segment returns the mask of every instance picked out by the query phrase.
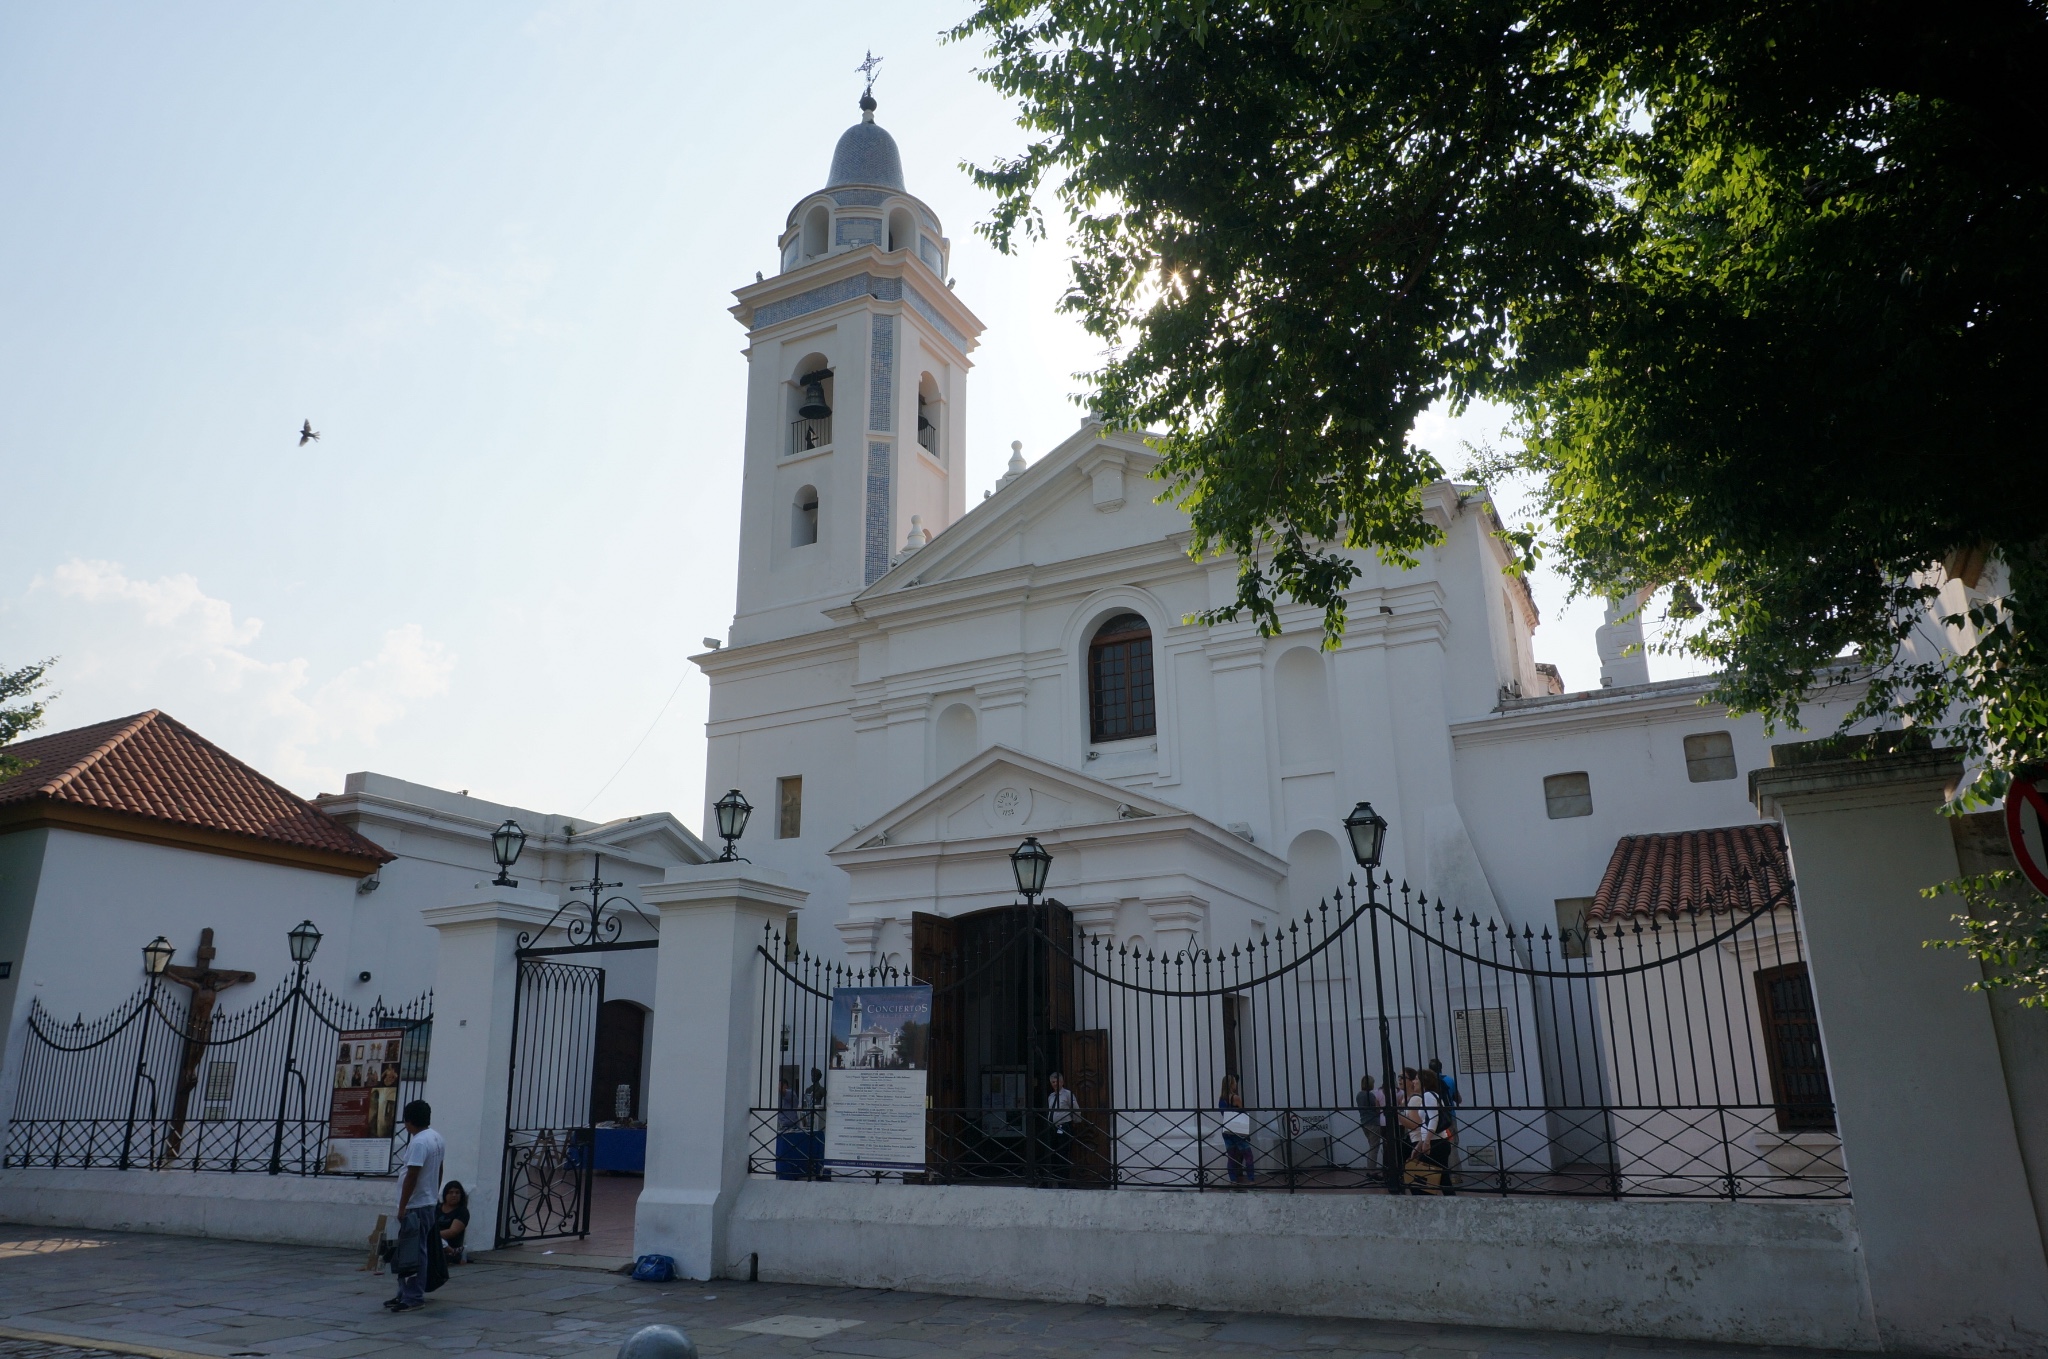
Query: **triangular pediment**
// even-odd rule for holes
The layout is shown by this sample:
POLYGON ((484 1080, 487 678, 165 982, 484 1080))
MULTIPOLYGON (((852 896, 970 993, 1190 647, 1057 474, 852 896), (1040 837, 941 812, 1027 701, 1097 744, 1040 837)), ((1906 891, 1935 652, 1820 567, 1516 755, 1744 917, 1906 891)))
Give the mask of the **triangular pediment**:
POLYGON ((671 814, 657 813, 622 818, 578 833, 577 840, 583 844, 601 844, 658 861, 686 864, 709 862, 714 856, 713 850, 671 814))
POLYGON ((1022 838, 1078 826, 1191 815, 1184 809, 1145 794, 1078 773, 1001 746, 988 749, 836 845, 832 853, 875 847, 979 840, 988 837, 1022 838))
POLYGON ((903 559, 865 591, 859 599, 873 599, 915 586, 927 586, 1044 563, 1076 561, 1100 554, 1164 543, 1188 531, 1188 517, 1175 506, 1155 502, 1162 487, 1149 476, 1160 460, 1139 432, 1110 433, 1091 422, 977 505, 925 547, 903 559))

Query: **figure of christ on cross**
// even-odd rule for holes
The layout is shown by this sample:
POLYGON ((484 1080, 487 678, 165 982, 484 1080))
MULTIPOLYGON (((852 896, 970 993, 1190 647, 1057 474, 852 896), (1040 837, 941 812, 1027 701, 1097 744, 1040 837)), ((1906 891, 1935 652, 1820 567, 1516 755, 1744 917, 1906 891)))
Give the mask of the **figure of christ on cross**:
POLYGON ((218 969, 212 966, 216 954, 213 928, 202 929, 196 954, 197 966, 172 965, 165 968, 163 978, 191 989, 191 996, 171 1114, 170 1127, 160 1158, 160 1166, 174 1162, 180 1153, 191 1096, 197 1084, 200 1065, 209 1040, 219 994, 230 987, 255 981, 254 972, 218 969))

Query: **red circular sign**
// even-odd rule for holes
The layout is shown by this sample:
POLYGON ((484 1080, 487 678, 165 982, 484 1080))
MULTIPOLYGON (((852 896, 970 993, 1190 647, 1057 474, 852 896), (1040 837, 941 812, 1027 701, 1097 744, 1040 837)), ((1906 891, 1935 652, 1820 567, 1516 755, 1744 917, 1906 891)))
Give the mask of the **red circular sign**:
POLYGON ((2048 799, 2036 780, 2015 777, 2007 793, 2005 809, 2008 838, 2020 871, 2037 890, 2048 896, 2048 799))

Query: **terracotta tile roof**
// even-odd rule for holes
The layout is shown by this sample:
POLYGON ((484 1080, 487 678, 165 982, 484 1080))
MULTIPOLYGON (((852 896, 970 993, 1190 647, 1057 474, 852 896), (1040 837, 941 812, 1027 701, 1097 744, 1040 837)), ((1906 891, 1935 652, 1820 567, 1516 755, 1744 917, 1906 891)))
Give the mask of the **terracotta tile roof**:
POLYGON ((1586 917, 1593 921, 1656 913, 1677 914, 1693 910, 1748 913, 1764 906, 1782 894, 1789 901, 1791 876, 1782 833, 1776 823, 1757 823, 1724 828, 1622 837, 1618 842, 1586 917))
POLYGON ((5 754, 34 765, 10 778, 0 778, 0 811, 30 811, 29 803, 54 803, 254 839, 273 845, 366 859, 363 873, 396 857, 158 710, 13 743, 5 754))

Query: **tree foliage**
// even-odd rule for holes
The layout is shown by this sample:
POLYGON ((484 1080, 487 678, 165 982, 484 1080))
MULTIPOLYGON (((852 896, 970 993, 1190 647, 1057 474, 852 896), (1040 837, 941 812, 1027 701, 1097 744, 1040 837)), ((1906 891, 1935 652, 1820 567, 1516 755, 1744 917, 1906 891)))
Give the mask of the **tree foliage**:
POLYGON ((1970 990, 2011 992, 2023 1008, 2048 1008, 2048 917, 2038 909, 2039 898, 2014 870, 2002 870, 1967 876, 1922 891, 1929 899, 1952 893, 1965 905, 1965 911, 1952 917, 1962 932, 1959 938, 1928 941, 1931 948, 1962 948, 1978 959, 1984 970, 1981 980, 1971 983, 1970 990))
MULTIPOLYGON (((45 686, 45 675, 55 660, 45 660, 26 665, 12 671, 0 671, 0 748, 4 748, 23 733, 39 726, 43 720, 48 697, 21 702, 12 701, 26 698, 45 686)), ((0 779, 8 778, 25 770, 30 765, 0 750, 0 779)))
POLYGON ((1195 552, 1236 555, 1240 592, 1209 619, 1248 616, 1275 632, 1282 598, 1319 606, 1334 638, 1359 548, 1405 563, 1434 539, 1416 492, 1443 469, 1408 437, 1433 400, 1499 399, 1518 411, 1522 438, 1507 463, 1538 476, 1544 527, 1518 535, 1523 564, 1551 552, 1579 589, 1610 595, 1679 582, 1702 612, 1682 645, 1724 667, 1721 698, 1781 721, 1852 651, 1873 676, 1861 713, 1911 719, 1999 765, 2048 754, 2048 659, 2031 612, 2048 593, 2048 463, 2034 406, 2048 354, 2048 120, 2027 90, 2048 61, 2048 8, 2039 0, 1968 0, 1956 5, 1776 0, 985 0, 955 35, 987 44, 986 80, 1015 98, 1031 141, 1022 155, 972 171, 997 200, 987 233, 1002 248, 1043 229, 1048 194, 1069 216, 1078 252, 1065 305, 1112 348, 1092 381, 1105 419, 1159 431, 1167 489, 1192 515, 1195 552), (1937 604, 1943 564, 1989 561, 1991 593, 1937 604), (1931 609, 1970 645, 1958 655, 1926 646, 1931 609))

